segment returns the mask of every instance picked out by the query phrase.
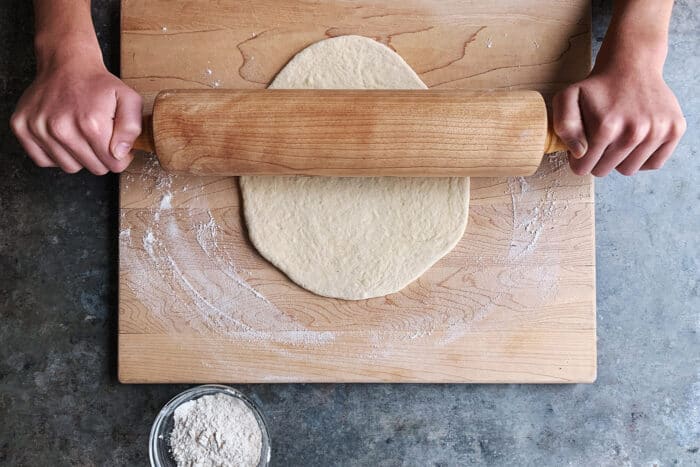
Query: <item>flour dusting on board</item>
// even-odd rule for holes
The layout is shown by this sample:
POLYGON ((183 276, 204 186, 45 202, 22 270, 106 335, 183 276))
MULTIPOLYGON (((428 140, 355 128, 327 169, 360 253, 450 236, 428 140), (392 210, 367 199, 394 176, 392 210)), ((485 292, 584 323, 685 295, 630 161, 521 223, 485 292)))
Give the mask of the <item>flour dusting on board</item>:
MULTIPOLYGON (((507 179, 505 194, 510 198, 510 210, 507 215, 510 233, 510 244, 501 260, 503 267, 497 278, 492 276, 479 264, 479 258, 469 269, 473 283, 499 284, 499 290, 483 294, 485 301, 476 303, 466 317, 459 313, 451 313, 446 319, 445 338, 440 342, 445 345, 464 337, 472 328, 485 319, 498 307, 505 307, 513 310, 518 309, 519 295, 527 294, 530 306, 546 305, 557 294, 560 269, 558 261, 548 261, 548 254, 556 259, 557 252, 540 248, 542 238, 546 232, 555 228, 555 221, 559 215, 559 211, 567 209, 567 203, 557 203, 557 193, 561 186, 561 179, 567 166, 566 152, 546 156, 537 172, 530 177, 513 177, 507 179)), ((470 235, 468 226, 466 235, 470 235)))
POLYGON ((240 271, 236 270, 234 261, 228 251, 218 248, 217 236, 218 230, 218 226, 212 215, 211 211, 207 209, 208 221, 196 224, 196 236, 197 242, 200 247, 206 254, 211 261, 233 281, 239 286, 267 304, 272 305, 266 298, 241 278, 240 271))
MULTIPOLYGON (((121 218, 120 250, 130 268, 127 286, 152 315, 151 325, 165 332, 216 334, 262 344, 269 350, 288 355, 290 346, 317 347, 334 342, 339 337, 333 332, 315 331, 277 307, 246 278, 259 277, 245 269, 238 258, 236 240, 226 233, 226 216, 237 215, 226 210, 215 210, 201 194, 207 182, 191 182, 191 178, 168 174, 161 170, 155 157, 148 157, 140 174, 130 174, 124 179, 127 184, 138 176, 152 207, 121 218)), ((432 313, 416 314, 409 322, 388 320, 379 328, 366 354, 357 357, 372 359, 391 358, 394 348, 391 342, 422 340, 431 337, 435 343, 446 345, 465 336, 498 309, 518 309, 519 296, 527 293, 529 306, 546 305, 556 295, 559 276, 558 253, 540 248, 548 230, 554 229, 561 210, 567 209, 567 203, 556 200, 567 165, 564 153, 546 157, 537 173, 529 178, 517 177, 507 179, 505 193, 511 201, 502 228, 510 233, 500 261, 504 268, 484 268, 485 258, 478 257, 462 271, 464 286, 473 290, 498 284, 499 290, 472 294, 475 298, 471 306, 458 305, 442 311, 439 316, 432 313), (439 340, 434 340, 438 331, 443 335, 439 340)))
POLYGON ((526 195, 531 189, 527 179, 523 177, 508 178, 508 191, 510 195, 512 204, 513 236, 508 258, 512 260, 517 260, 523 256, 532 253, 535 249, 544 229, 552 228, 551 224, 554 219, 557 206, 555 202, 556 190, 560 183, 559 177, 553 174, 566 165, 566 153, 548 155, 540 170, 531 177, 533 181, 548 181, 545 185, 539 188, 540 192, 534 197, 530 197, 527 204, 522 203, 526 200, 526 195))
POLYGON ((172 207, 171 203, 172 197, 172 193, 169 191, 162 196, 159 207, 160 210, 167 209, 171 209, 172 207))
POLYGON ((523 279, 526 273, 529 280, 535 280, 534 284, 543 302, 555 293, 558 280, 559 269, 557 264, 551 265, 543 258, 532 259, 542 236, 545 231, 554 229, 554 222, 560 209, 567 209, 567 203, 557 204, 556 193, 561 181, 561 171, 567 167, 566 152, 547 155, 540 168, 529 180, 538 185, 537 190, 532 189, 526 178, 518 177, 508 179, 508 191, 511 197, 513 226, 511 244, 507 258, 512 280, 523 279), (532 267, 525 269, 524 264, 529 261, 541 265, 535 268, 536 274, 532 277, 532 267))
POLYGON ((197 195, 204 189, 194 190, 188 183, 189 178, 168 174, 161 169, 154 155, 146 157, 140 176, 146 195, 157 201, 152 208, 133 216, 122 218, 120 236, 121 252, 130 268, 127 285, 131 291, 153 316, 152 325, 169 332, 182 333, 188 329, 199 333, 227 335, 244 340, 296 346, 315 346, 334 341, 334 333, 309 330, 303 325, 281 311, 243 277, 249 273, 237 266, 231 239, 222 234, 222 229, 207 201, 197 195), (143 232, 142 239, 132 239, 134 230, 143 232))

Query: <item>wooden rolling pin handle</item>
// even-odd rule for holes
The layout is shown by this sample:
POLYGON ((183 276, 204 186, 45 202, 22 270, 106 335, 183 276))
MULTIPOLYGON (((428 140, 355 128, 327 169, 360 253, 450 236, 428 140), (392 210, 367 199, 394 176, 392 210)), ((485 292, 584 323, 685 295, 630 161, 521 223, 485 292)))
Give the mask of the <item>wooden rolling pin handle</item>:
POLYGON ((545 139, 544 154, 554 153, 568 150, 567 146, 564 143, 556 134, 550 122, 548 126, 546 137, 545 139))
POLYGON ((152 131, 152 116, 144 116, 142 122, 142 132, 135 141, 133 145, 132 150, 141 151, 151 153, 155 152, 155 148, 152 131))

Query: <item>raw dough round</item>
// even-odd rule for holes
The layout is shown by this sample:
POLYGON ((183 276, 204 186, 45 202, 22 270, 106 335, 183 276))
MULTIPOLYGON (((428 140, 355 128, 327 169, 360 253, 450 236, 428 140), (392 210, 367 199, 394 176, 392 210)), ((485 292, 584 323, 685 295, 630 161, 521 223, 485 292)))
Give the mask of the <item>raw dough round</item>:
MULTIPOLYGON (((251 240, 261 254, 300 286, 320 295, 351 300, 370 298, 397 292, 413 281, 455 246, 462 236, 467 223, 469 195, 469 178, 329 177, 255 177, 240 177, 245 219, 251 240)), ((269 88, 378 89, 426 89, 424 83, 401 57, 387 47, 373 40, 358 36, 342 36, 313 44, 295 56, 277 76, 269 88)))

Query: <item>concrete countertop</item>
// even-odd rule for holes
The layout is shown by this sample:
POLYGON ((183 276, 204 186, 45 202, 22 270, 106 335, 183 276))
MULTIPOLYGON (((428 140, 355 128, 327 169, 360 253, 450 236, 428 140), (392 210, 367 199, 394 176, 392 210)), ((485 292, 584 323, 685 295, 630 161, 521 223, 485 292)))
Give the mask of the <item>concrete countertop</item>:
MULTIPOLYGON (((687 116, 688 131, 675 155, 662 171, 628 178, 615 174, 596 183, 599 367, 595 385, 541 386, 499 385, 247 385, 237 387, 260 403, 270 422, 274 465, 464 465, 472 462, 493 465, 699 465, 700 461, 700 309, 699 286, 700 174, 697 78, 700 20, 694 0, 676 1, 666 73, 669 84, 676 91, 687 116)), ((31 1, 5 0, 0 7, 0 187, 0 465, 144 465, 148 463, 147 440, 152 421, 163 404, 186 387, 177 385, 123 386, 116 381, 117 177, 98 178, 86 173, 70 176, 33 166, 10 133, 7 122, 17 100, 33 76, 31 1)), ((111 70, 117 69, 118 0, 92 1, 97 31, 111 70)), ((596 0, 594 4, 594 48, 600 44, 610 15, 610 3, 596 0)))

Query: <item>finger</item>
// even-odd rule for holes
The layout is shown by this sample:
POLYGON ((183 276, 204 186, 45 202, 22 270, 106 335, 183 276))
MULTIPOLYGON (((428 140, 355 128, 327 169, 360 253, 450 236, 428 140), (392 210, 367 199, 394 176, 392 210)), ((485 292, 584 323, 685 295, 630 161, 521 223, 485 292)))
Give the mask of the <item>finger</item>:
POLYGON ((117 100, 110 146, 111 154, 118 160, 123 160, 128 156, 135 140, 141 132, 142 102, 140 95, 130 89, 117 94, 117 100))
POLYGON ((606 176, 610 173, 629 156, 632 151, 644 140, 647 130, 638 126, 637 128, 631 128, 626 131, 611 144, 608 147, 591 171, 594 176, 601 177, 606 176))
POLYGON ((616 167, 616 170, 623 175, 630 176, 636 174, 644 163, 648 160, 650 156, 660 148, 659 142, 654 138, 647 138, 644 142, 637 146, 623 162, 616 167))
POLYGON ((597 177, 602 177, 606 176, 614 170, 630 153, 634 148, 630 149, 628 148, 618 149, 611 146, 606 150, 596 165, 590 170, 591 174, 597 177))
POLYGON ((579 104, 580 88, 576 86, 571 86, 556 94, 553 100, 553 124, 555 132, 568 148, 572 156, 577 159, 581 158, 587 152, 588 144, 584 128, 582 116, 579 104))
POLYGON ((25 151, 33 161, 38 167, 47 168, 57 167, 58 166, 46 153, 38 144, 31 140, 22 138, 20 139, 20 143, 25 151))
POLYGON ((680 118, 672 123, 665 142, 647 159, 639 170, 649 170, 660 169, 672 154, 686 130, 687 125, 685 118, 680 118))
POLYGON ((41 119, 29 124, 28 128, 37 142, 58 166, 66 173, 75 173, 81 170, 82 166, 69 154, 63 146, 50 135, 45 122, 41 119))
POLYGON ((576 161, 572 161, 571 165, 574 172, 580 175, 584 175, 590 173, 597 164, 608 149, 623 133, 624 127, 621 119, 609 116, 601 117, 593 112, 588 115, 584 112, 584 119, 587 129, 587 135, 589 142, 589 148, 582 158, 576 161))
POLYGON ((588 175, 596 165, 608 147, 607 142, 594 142, 587 151, 583 158, 577 159, 572 158, 569 161, 572 171, 578 175, 588 175))
POLYGON ((79 131, 76 124, 75 130, 77 137, 64 143, 64 145, 70 154, 89 171, 95 175, 104 175, 109 172, 109 168, 103 164, 99 157, 96 155, 91 146, 85 138, 79 131))
POLYGON ((678 144, 678 139, 673 141, 669 141, 663 144, 644 162, 640 168, 640 170, 657 170, 661 168, 670 157, 678 144))
POLYGON ((53 138, 53 142, 60 146, 68 155, 93 174, 98 175, 104 175, 109 171, 105 165, 99 160, 85 140, 78 128, 77 124, 70 116, 62 116, 49 119, 47 123, 48 134, 53 138))
POLYGON ((107 170, 116 172, 120 171, 120 166, 121 162, 115 159, 111 154, 109 150, 109 144, 112 128, 112 121, 109 117, 105 117, 101 114, 85 116, 77 122, 78 129, 87 147, 83 146, 79 151, 92 153, 107 170))
POLYGON ((26 153, 35 164, 40 167, 56 167, 56 164, 34 140, 32 135, 27 128, 26 121, 22 118, 14 116, 11 119, 11 127, 18 140, 26 153))

